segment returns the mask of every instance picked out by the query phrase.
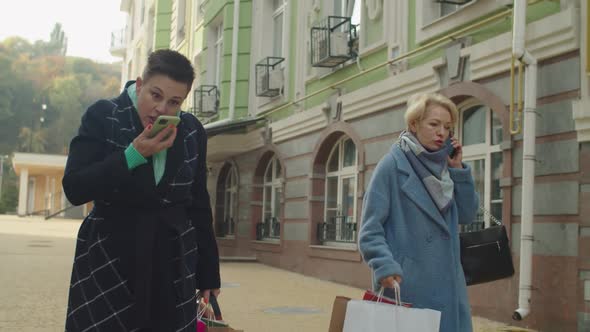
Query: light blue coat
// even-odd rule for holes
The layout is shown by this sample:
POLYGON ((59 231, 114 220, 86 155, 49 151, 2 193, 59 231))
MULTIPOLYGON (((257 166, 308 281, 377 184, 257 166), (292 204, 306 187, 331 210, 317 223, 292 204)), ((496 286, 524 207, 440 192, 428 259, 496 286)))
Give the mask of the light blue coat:
POLYGON ((359 249, 364 259, 373 271, 373 286, 376 291, 380 287, 378 281, 385 277, 396 274, 402 275, 401 292, 402 301, 411 303, 415 308, 429 308, 442 311, 440 332, 451 332, 472 331, 471 315, 464 276, 460 261, 460 250, 458 232, 458 223, 470 223, 474 220, 479 202, 475 189, 471 172, 466 164, 464 169, 448 169, 454 184, 454 201, 450 208, 442 215, 429 195, 420 179, 414 171, 399 147, 396 143, 377 165, 364 198, 362 217, 362 224, 359 234, 359 249))

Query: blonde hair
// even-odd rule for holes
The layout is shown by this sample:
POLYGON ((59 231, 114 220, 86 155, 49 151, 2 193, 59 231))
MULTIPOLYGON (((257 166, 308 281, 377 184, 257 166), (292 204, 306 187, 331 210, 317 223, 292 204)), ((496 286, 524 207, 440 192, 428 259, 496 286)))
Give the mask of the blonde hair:
POLYGON ((424 93, 411 96, 408 100, 407 104, 408 106, 404 116, 406 124, 406 128, 410 130, 410 124, 415 121, 420 121, 424 118, 426 111, 435 105, 441 106, 449 111, 451 117, 452 125, 455 126, 458 118, 458 111, 456 105, 448 98, 438 93, 424 93))

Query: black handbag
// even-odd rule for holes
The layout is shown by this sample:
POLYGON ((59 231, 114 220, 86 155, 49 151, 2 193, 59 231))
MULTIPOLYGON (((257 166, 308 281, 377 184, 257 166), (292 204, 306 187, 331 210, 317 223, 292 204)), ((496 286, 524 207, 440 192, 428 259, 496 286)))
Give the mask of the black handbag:
POLYGON ((510 277, 514 274, 514 268, 506 230, 505 226, 492 218, 497 225, 475 231, 464 232, 460 233, 460 239, 461 261, 467 286, 489 282, 510 277))

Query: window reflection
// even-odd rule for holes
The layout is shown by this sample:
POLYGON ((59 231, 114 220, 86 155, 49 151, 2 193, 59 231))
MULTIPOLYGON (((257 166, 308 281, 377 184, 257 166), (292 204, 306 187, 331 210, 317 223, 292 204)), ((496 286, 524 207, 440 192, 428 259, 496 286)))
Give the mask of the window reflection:
POLYGON ((466 146, 476 144, 485 143, 486 107, 479 105, 468 109, 463 112, 462 135, 462 143, 466 146))

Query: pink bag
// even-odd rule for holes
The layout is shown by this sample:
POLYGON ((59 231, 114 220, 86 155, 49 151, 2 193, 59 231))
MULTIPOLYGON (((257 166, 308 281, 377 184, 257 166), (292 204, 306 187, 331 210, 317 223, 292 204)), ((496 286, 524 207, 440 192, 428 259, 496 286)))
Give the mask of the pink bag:
POLYGON ((205 323, 199 319, 197 319, 197 332, 205 332, 207 329, 207 327, 205 323))

